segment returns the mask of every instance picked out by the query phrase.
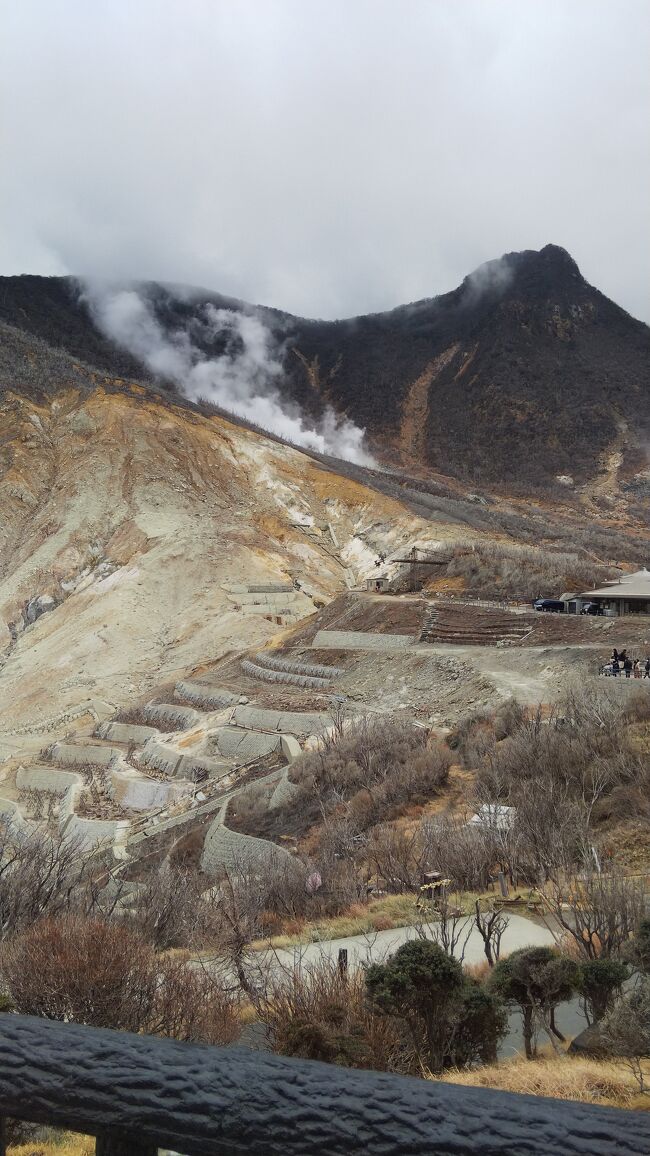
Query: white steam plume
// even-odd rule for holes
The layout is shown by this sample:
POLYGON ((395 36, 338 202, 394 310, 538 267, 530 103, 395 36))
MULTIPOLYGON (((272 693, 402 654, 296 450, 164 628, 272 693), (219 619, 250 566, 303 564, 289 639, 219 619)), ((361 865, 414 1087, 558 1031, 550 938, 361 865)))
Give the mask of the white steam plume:
POLYGON ((468 288, 471 301, 477 299, 485 293, 503 293, 513 279, 513 270, 506 256, 485 262, 466 277, 464 283, 468 288))
POLYGON ((191 401, 203 398, 297 445, 365 465, 375 464, 364 445, 364 431, 348 419, 340 419, 330 407, 315 427, 310 427, 299 410, 282 399, 277 385, 283 373, 281 353, 271 332, 256 313, 245 313, 204 304, 185 329, 168 333, 163 330, 149 301, 134 289, 85 282, 83 296, 99 329, 115 343, 127 350, 156 375, 172 380, 191 401), (190 327, 199 328, 206 338, 226 340, 226 353, 209 358, 192 342, 190 327))

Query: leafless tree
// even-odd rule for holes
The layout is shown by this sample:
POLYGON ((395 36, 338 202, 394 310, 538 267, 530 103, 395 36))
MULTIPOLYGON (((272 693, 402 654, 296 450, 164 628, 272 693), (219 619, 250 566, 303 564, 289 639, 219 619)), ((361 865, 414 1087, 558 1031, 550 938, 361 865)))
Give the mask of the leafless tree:
POLYGON ((424 847, 420 827, 408 832, 391 824, 382 824, 373 828, 367 844, 366 853, 371 871, 379 878, 390 891, 398 892, 411 891, 417 888, 421 882, 426 860, 426 851, 424 847))
POLYGON ((477 898, 475 906, 474 924, 484 943, 484 950, 489 967, 493 967, 500 957, 501 940, 507 928, 509 921, 506 915, 498 911, 491 905, 486 909, 481 907, 481 901, 477 898))
POLYGON ((558 942, 567 935, 573 940, 581 955, 588 959, 618 957, 635 932, 645 913, 646 903, 646 892, 643 880, 628 878, 619 870, 604 872, 590 870, 581 875, 568 877, 562 882, 553 882, 540 891, 548 916, 548 925, 558 942))
POLYGON ((444 876, 452 879, 456 889, 463 891, 483 891, 489 886, 491 874, 498 855, 491 838, 491 832, 475 824, 469 824, 461 820, 443 815, 425 819, 421 826, 423 857, 427 870, 439 871, 444 876))
POLYGON ((444 887, 436 893, 436 897, 429 900, 421 905, 422 916, 416 927, 418 937, 438 944, 446 954, 462 963, 473 926, 473 917, 464 912, 456 896, 450 895, 444 887))
POLYGON ((14 825, 1 824, 0 829, 0 939, 29 926, 43 915, 54 916, 73 910, 84 901, 85 888, 89 885, 96 867, 80 840, 57 833, 51 835, 43 826, 30 831, 14 825))
POLYGON ((205 881, 200 878, 198 872, 166 866, 150 875, 142 889, 138 891, 134 899, 132 919, 144 939, 159 951, 174 947, 192 946, 195 941, 198 909, 202 902, 201 894, 205 887, 205 881))

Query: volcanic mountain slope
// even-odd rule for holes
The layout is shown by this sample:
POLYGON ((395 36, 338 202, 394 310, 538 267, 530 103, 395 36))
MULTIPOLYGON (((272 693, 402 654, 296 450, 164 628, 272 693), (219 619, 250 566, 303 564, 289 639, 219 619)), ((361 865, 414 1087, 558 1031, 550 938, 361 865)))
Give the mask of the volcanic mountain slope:
POLYGON ((390 553, 415 540, 432 543, 454 530, 422 522, 402 504, 332 472, 300 452, 225 421, 164 400, 138 383, 113 379, 6 327, 0 327, 3 385, 0 408, 0 759, 64 734, 76 709, 88 703, 101 718, 227 652, 261 645, 283 628, 309 614, 368 571, 379 552, 390 553))
MULTIPOLYGON (((379 458, 408 468, 427 467, 476 483, 528 490, 554 486, 558 476, 573 478, 577 485, 599 477, 627 484, 638 472, 646 485, 647 456, 645 448, 650 430, 650 331, 587 283, 569 254, 552 244, 541 250, 509 254, 480 268, 452 292, 384 313, 335 322, 308 321, 262 307, 257 313, 276 338, 284 359, 283 393, 316 417, 327 403, 366 429, 379 458)), ((25 277, 0 279, 0 317, 110 373, 147 375, 132 354, 113 345, 98 331, 72 280, 25 277)), ((182 290, 145 283, 138 288, 167 334, 191 327, 208 303, 245 312, 253 307, 201 290, 182 290)), ((191 338, 206 357, 223 352, 218 336, 208 339, 199 325, 191 338)))

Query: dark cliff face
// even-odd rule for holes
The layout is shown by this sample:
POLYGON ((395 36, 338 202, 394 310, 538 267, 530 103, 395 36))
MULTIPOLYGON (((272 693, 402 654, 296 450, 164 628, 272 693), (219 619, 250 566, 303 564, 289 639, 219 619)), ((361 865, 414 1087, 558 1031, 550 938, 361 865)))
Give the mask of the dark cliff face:
POLYGON ((388 448, 396 449, 403 462, 415 461, 475 481, 536 486, 565 473, 582 480, 596 472, 599 457, 628 424, 632 440, 650 421, 650 331, 586 283, 574 262, 564 250, 549 245, 540 252, 513 253, 478 270, 452 293, 381 314, 332 325, 310 324, 300 332, 300 350, 309 359, 317 358, 323 373, 339 364, 327 388, 329 397, 388 448))
MULTIPOLYGON (((647 439, 650 431, 650 330, 586 283, 568 252, 550 244, 541 250, 509 254, 476 270, 453 292, 382 313, 334 322, 310 321, 269 309, 258 311, 283 346, 286 377, 280 388, 314 415, 327 403, 365 427, 379 454, 407 466, 427 466, 473 481, 532 489, 552 483, 557 474, 571 474, 578 482, 595 474, 603 453, 617 442, 622 449, 647 439)), ((59 278, 0 278, 0 318, 105 371, 126 376, 148 376, 134 358, 99 334, 72 281, 59 278)), ((239 310, 249 306, 202 290, 180 293, 169 286, 139 285, 166 331, 187 326, 206 303, 239 310)), ((208 356, 219 352, 218 339, 209 343, 197 326, 192 337, 208 356)))

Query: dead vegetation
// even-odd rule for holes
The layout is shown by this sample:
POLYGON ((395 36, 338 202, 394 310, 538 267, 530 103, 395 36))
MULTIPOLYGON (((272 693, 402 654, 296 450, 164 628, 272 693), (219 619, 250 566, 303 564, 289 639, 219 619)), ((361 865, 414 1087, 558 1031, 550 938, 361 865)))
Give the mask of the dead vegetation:
POLYGON ((555 1055, 551 1058, 539 1058, 533 1063, 519 1057, 492 1065, 487 1065, 468 1071, 453 1070, 440 1077, 446 1082, 471 1087, 480 1087, 529 1095, 542 1096, 624 1108, 647 1107, 647 1103, 639 1096, 633 1078, 613 1061, 569 1056, 559 1057, 555 1055))
POLYGON ((4 986, 14 1008, 24 1014, 187 1040, 224 1044, 238 1037, 237 1000, 204 971, 191 968, 183 957, 160 957, 140 935, 121 924, 70 913, 38 921, 5 944, 0 955, 0 969, 4 986))
POLYGON ((615 571, 584 552, 565 552, 544 547, 527 546, 491 540, 471 540, 454 544, 451 548, 453 556, 444 569, 445 577, 462 580, 464 589, 467 593, 486 598, 529 601, 541 596, 556 596, 565 591, 581 591, 600 584, 617 575, 615 571))

